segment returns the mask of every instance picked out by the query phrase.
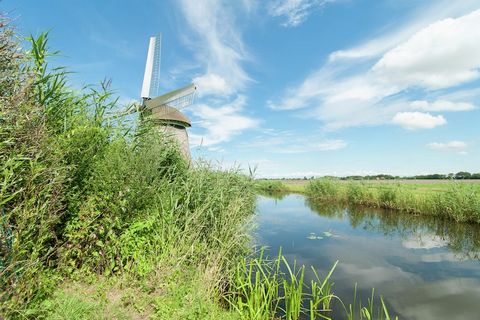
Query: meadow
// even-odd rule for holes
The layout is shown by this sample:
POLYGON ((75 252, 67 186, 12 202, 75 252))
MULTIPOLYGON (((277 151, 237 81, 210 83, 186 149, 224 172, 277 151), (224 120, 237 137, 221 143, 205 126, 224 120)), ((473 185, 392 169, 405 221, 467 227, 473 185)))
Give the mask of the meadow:
POLYGON ((0 25, 0 66, 3 73, 0 82, 0 289, 0 314, 7 319, 270 319, 299 319, 302 315, 312 319, 329 319, 330 305, 334 301, 343 306, 347 319, 391 319, 381 299, 373 308, 373 299, 363 306, 359 303, 345 306, 332 290, 331 271, 307 284, 303 282, 304 266, 291 266, 280 252, 277 258, 266 259, 251 248, 252 219, 255 207, 255 190, 252 178, 234 171, 222 171, 203 161, 190 163, 182 155, 174 141, 155 130, 146 119, 133 125, 121 114, 126 107, 119 104, 107 81, 79 89, 70 87, 68 81, 69 70, 48 64, 55 52, 49 50, 47 33, 29 37, 30 50, 23 50, 7 20, 2 18, 0 25))

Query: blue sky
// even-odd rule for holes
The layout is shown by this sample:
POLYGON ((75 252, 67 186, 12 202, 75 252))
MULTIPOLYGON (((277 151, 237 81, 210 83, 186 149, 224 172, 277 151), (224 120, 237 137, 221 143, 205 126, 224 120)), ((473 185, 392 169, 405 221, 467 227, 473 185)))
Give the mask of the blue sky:
POLYGON ((204 0, 154 1, 2 0, 0 9, 14 18, 18 29, 24 35, 50 30, 50 46, 63 54, 54 62, 68 66, 73 72, 72 85, 77 87, 110 78, 123 103, 139 100, 149 36, 162 32, 161 90, 166 92, 194 81, 198 87, 196 104, 183 110, 192 120, 193 126, 189 131, 193 156, 211 160, 223 166, 257 167, 257 177, 279 177, 389 173, 403 175, 439 172, 479 171, 480 149, 480 1, 364 0, 264 0, 212 1, 204 0))

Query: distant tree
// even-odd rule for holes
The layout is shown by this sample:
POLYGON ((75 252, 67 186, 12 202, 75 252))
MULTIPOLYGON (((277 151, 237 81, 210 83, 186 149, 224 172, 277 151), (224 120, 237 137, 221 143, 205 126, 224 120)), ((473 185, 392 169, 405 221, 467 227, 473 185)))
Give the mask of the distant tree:
POLYGON ((455 179, 470 179, 471 177, 471 173, 467 172, 459 172, 455 174, 455 179))

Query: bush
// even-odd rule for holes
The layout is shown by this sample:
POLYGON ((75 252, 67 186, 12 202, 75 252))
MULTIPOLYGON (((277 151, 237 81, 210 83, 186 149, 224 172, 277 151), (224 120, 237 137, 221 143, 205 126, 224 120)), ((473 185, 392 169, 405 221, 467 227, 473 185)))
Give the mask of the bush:
POLYGON ((322 178, 318 179, 314 179, 308 184, 306 188, 306 192, 314 197, 322 199, 329 199, 334 200, 337 195, 339 195, 340 191, 339 189, 340 187, 338 182, 328 178, 322 178))
POLYGON ((279 192, 284 191, 286 190, 286 186, 280 181, 272 180, 260 180, 255 182, 255 187, 258 191, 271 192, 279 192))

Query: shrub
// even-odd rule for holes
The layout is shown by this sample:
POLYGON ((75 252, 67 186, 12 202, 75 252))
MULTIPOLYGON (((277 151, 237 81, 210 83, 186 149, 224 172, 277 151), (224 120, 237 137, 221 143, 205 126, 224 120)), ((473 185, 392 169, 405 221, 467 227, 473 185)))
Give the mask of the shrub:
POLYGON ((327 178, 321 178, 319 179, 314 179, 307 185, 306 189, 307 193, 315 197, 323 199, 333 199, 340 193, 339 187, 339 183, 331 179, 327 178))

